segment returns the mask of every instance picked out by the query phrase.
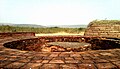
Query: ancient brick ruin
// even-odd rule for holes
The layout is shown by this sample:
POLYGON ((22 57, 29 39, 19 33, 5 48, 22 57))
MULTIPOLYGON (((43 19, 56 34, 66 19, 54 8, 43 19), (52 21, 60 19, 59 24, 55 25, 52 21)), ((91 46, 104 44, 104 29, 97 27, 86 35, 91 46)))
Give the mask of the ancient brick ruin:
POLYGON ((102 23, 96 23, 96 21, 89 24, 87 30, 86 28, 85 36, 78 36, 74 35, 70 36, 45 36, 35 37, 35 33, 31 32, 25 32, 7 33, 0 33, 0 68, 3 69, 45 69, 120 69, 120 23, 117 21, 113 21, 113 23, 110 22, 110 24, 106 23, 110 21, 105 21, 105 23, 104 23, 104 19, 103 21, 102 23), (83 42, 91 44, 86 46, 81 46, 77 48, 73 48, 65 47, 57 45, 52 45, 46 44, 50 42, 76 42, 81 43, 83 42))
POLYGON ((23 50, 31 51, 44 52, 71 52, 69 51, 78 52, 84 51, 91 50, 106 49, 119 48, 119 43, 120 43, 119 41, 114 39, 114 40, 104 38, 98 37, 89 37, 85 36, 87 37, 81 36, 41 36, 41 37, 29 39, 20 40, 11 42, 4 44, 5 47, 16 49, 23 50), (78 48, 74 48, 68 47, 66 48, 62 46, 52 45, 48 45, 46 44, 50 42, 77 42, 81 43, 82 42, 89 43, 92 45, 85 46, 81 46, 78 48))
POLYGON ((114 20, 99 20, 101 21, 97 20, 96 21, 92 21, 88 26, 88 27, 85 32, 85 36, 92 36, 105 37, 118 38, 120 38, 120 21, 114 20))
POLYGON ((13 38, 16 37, 30 37, 35 36, 35 33, 33 32, 7 32, 3 33, 0 33, 0 38, 13 37, 13 38))
POLYGON ((102 45, 107 47, 108 44, 112 46, 109 47, 113 47, 116 46, 115 41, 109 39, 109 40, 104 38, 92 37, 84 37, 78 36, 80 37, 73 36, 75 37, 70 37, 70 36, 66 38, 67 37, 43 37, 45 36, 37 38, 36 37, 32 38, 28 38, 30 39, 24 37, 18 38, 8 38, 10 37, 0 39, 0 68, 3 69, 38 69, 120 69, 120 50, 119 48, 102 50, 93 50, 78 52, 35 52, 33 49, 38 46, 35 45, 40 45, 37 43, 44 43, 46 41, 61 41, 60 39, 62 38, 63 41, 79 41, 76 39, 81 38, 78 40, 87 41, 87 39, 89 43, 89 39, 92 45, 93 46, 98 47, 102 45), (70 39, 70 38, 74 38, 75 39, 70 39), (25 49, 28 47, 28 50, 25 49), (52 39, 55 38, 57 39, 52 39), (100 42, 101 41, 103 42, 100 42), (112 44, 114 45, 111 45, 112 44), (96 45, 98 46, 95 46, 96 45), (31 51, 28 51, 29 50, 31 51))
MULTIPOLYGON (((16 49, 23 50, 31 51, 44 52, 42 51, 51 52, 68 52, 72 51, 75 52, 79 52, 83 51, 92 50, 107 49, 120 48, 120 21, 110 20, 101 20, 99 21, 98 20, 91 22, 88 26, 88 27, 85 32, 85 36, 78 36, 74 35, 70 36, 45 36, 37 37, 33 39, 28 39, 16 41, 7 43, 8 44, 4 44, 5 47, 16 49), (79 46, 79 48, 64 47, 60 45, 50 45, 46 43, 50 43, 48 42, 76 42, 80 43, 85 42, 83 43, 88 43, 91 45, 85 46, 79 46)), ((22 32, 20 33, 5 33, 1 34, 5 36, 5 37, 12 36, 10 37, 15 36, 13 37, 18 36, 22 36, 26 37, 35 36, 35 33, 31 32, 22 32)))

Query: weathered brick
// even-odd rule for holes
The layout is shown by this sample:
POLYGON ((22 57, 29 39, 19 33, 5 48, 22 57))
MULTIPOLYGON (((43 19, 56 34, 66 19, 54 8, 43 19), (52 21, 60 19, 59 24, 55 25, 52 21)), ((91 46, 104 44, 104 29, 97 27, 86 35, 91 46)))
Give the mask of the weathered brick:
POLYGON ((32 59, 21 59, 19 60, 18 61, 18 62, 22 62, 25 63, 30 61, 32 59))
POLYGON ((12 63, 8 65, 7 65, 3 68, 18 68, 22 67, 25 63, 15 62, 13 63, 12 63))
POLYGON ((48 63, 50 61, 48 60, 43 60, 42 63, 48 63))
POLYGON ((94 61, 92 60, 81 60, 83 64, 84 63, 94 63, 94 61))
POLYGON ((65 60, 74 60, 74 58, 72 57, 65 57, 65 60))
POLYGON ((98 68, 103 69, 104 68, 105 69, 106 68, 111 69, 118 68, 116 66, 111 63, 99 63, 97 64, 96 64, 98 68))
POLYGON ((64 63, 64 61, 62 60, 52 60, 48 63, 64 63))
POLYGON ((80 69, 97 69, 94 64, 78 64, 79 68, 80 69))
POLYGON ((102 59, 98 59, 93 61, 96 63, 106 63, 110 61, 103 59, 102 59))
POLYGON ((41 59, 40 61, 39 59, 37 60, 34 59, 34 60, 29 61, 32 63, 40 63, 44 60, 41 59))
POLYGON ((112 63, 115 64, 119 69, 120 67, 120 60, 112 63))
MULTIPOLYGON (((104 68, 108 69, 111 68, 115 69, 113 68, 119 69, 120 67, 120 51, 119 47, 118 49, 100 50, 94 50, 82 52, 41 52, 27 51, 23 51, 23 52, 19 50, 16 50, 8 48, 5 47, 4 49, 0 49, 0 68, 15 68, 19 69, 17 68, 30 69, 30 68, 37 69, 35 68, 42 69, 88 69, 86 68, 94 69, 98 68, 99 69, 104 68)), ((11 39, 7 40, 6 38, 6 41, 11 41, 11 39)), ((62 37, 59 37, 58 42, 59 40, 62 37)), ((74 39, 68 39, 71 41, 74 39)), ((64 41, 67 40, 66 38, 64 41)), ((86 38, 85 36, 84 39, 86 38)), ((3 41, 4 43, 4 38, 3 41)), ((75 39, 76 41, 76 38, 75 39)))
POLYGON ((70 57, 81 57, 80 54, 70 54, 70 57))
POLYGON ((78 63, 78 64, 82 62, 79 60, 65 60, 65 63, 78 63))
POLYGON ((40 63, 29 63, 24 66, 19 69, 39 69, 40 68, 42 64, 40 63))
MULTIPOLYGON (((113 37, 120 38, 119 36, 120 32, 119 33, 120 27, 119 29, 120 25, 120 24, 118 24, 115 23, 109 20, 103 20, 105 21, 101 20, 101 22, 103 22, 103 23, 98 23, 100 22, 99 21, 93 22, 91 22, 88 26, 88 27, 85 32, 85 35, 91 36, 95 36, 108 37, 113 37), (110 22, 108 23, 104 23, 105 22, 108 21, 110 22), (99 25, 98 26, 98 24, 99 24, 99 25)), ((119 23, 119 21, 117 22, 119 23)))
POLYGON ((39 68, 41 69, 59 69, 59 64, 45 64, 41 67, 39 68))
POLYGON ((58 57, 59 54, 54 53, 49 56, 50 57, 58 57))
POLYGON ((60 69, 78 69, 78 68, 77 64, 60 64, 60 69))

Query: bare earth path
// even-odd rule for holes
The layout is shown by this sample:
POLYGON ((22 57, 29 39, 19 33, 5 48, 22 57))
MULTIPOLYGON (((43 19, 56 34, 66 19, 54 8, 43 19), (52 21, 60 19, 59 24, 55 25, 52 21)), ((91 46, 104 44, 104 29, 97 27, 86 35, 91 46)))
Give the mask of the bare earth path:
POLYGON ((92 51, 80 52, 38 52, 26 51, 22 51, 14 49, 5 48, 3 45, 4 43, 10 41, 15 40, 17 39, 11 38, 7 38, 5 39, 0 39, 0 68, 12 68, 29 69, 120 69, 120 49, 101 50, 92 51))
POLYGON ((52 36, 61 35, 65 35, 63 36, 68 35, 84 35, 84 32, 79 33, 79 34, 68 33, 62 32, 60 32, 58 33, 46 34, 35 34, 35 36, 52 36))

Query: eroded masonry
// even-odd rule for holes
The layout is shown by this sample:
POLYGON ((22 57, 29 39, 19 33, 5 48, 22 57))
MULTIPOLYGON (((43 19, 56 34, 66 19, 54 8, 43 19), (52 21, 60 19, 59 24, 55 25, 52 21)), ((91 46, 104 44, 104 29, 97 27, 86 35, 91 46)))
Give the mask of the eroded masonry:
POLYGON ((94 21, 89 24, 87 30, 86 28, 85 35, 83 36, 76 35, 62 36, 45 36, 35 37, 35 33, 33 32, 25 32, 5 33, 0 33, 0 68, 11 68, 30 69, 72 69, 70 68, 77 69, 83 69, 81 68, 90 69, 114 69, 119 69, 120 67, 120 21, 112 20, 104 20, 98 21, 94 21))
MULTIPOLYGON (((73 52, 71 51, 76 52, 80 52, 90 50, 108 49, 119 48, 120 41, 119 37, 120 39, 120 23, 119 21, 115 21, 104 20, 100 21, 94 21, 89 24, 88 27, 85 32, 85 36, 81 36, 77 35, 79 36, 74 35, 70 36, 43 36, 35 38, 22 40, 11 42, 4 44, 5 47, 16 49, 23 50, 31 51, 44 52, 73 52), (78 45, 75 45, 75 41, 76 43, 78 45), (70 44, 73 45, 73 46, 68 45, 70 44)), ((25 35, 28 36, 34 36, 34 33, 30 32, 32 33, 27 34, 26 32, 25 34, 21 33, 21 36, 25 35)), ((14 34, 13 36, 17 36, 15 35, 19 36, 17 35, 20 33, 12 33, 11 35, 12 36, 12 34, 14 34)), ((10 35, 10 34, 9 32, 9 35, 4 33, 4 36, 10 35)))

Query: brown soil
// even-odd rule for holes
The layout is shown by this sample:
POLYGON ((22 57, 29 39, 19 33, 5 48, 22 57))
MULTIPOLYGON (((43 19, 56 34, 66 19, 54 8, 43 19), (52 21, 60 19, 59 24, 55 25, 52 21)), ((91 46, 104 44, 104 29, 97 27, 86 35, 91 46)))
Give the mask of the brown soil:
POLYGON ((79 43, 81 42, 79 42, 50 42, 46 44, 50 45, 54 45, 61 46, 65 48, 79 48, 81 46, 90 46, 92 44, 83 42, 79 43))
POLYGON ((84 32, 82 32, 78 34, 70 33, 62 32, 58 32, 58 33, 46 34, 35 34, 35 36, 50 36, 63 35, 84 35, 84 32))

